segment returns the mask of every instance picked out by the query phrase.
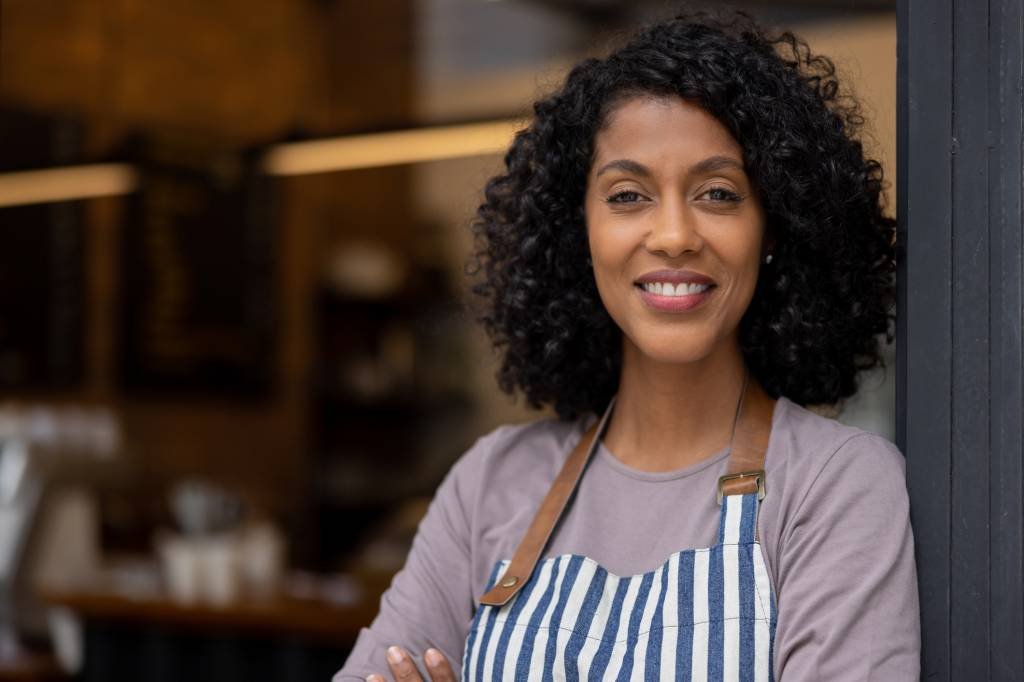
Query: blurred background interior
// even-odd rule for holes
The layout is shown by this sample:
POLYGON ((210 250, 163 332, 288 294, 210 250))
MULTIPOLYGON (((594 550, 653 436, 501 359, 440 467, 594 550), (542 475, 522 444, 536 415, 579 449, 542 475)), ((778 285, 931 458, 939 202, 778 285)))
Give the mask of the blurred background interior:
MULTIPOLYGON (((0 0, 0 679, 166 680, 326 680, 339 666, 403 556, 432 492, 454 460, 480 435, 501 423, 546 417, 499 393, 493 378, 497 363, 466 305, 463 267, 471 246, 468 225, 486 179, 501 169, 501 153, 539 95, 556 86, 573 60, 598 52, 621 32, 672 9, 671 3, 636 0, 183 0, 0 0)), ((895 1, 767 0, 740 4, 765 22, 791 27, 836 62, 868 114, 867 147, 895 178, 895 1)), ((839 418, 892 437, 892 371, 872 375, 839 418)))

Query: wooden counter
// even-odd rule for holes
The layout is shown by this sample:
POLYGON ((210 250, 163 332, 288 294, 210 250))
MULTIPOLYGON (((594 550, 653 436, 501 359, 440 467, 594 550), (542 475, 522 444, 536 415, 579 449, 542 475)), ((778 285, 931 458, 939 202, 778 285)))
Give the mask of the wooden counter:
POLYGON ((79 589, 75 590, 47 590, 40 596, 50 605, 69 609, 84 619, 112 620, 188 628, 193 631, 218 629, 313 639, 323 643, 352 644, 361 627, 370 623, 377 611, 379 594, 366 591, 360 601, 351 605, 341 605, 320 599, 303 599, 286 596, 255 600, 243 600, 222 606, 200 603, 185 604, 162 594, 128 595, 101 589, 79 589))
POLYGON ((361 628, 369 624, 377 612, 380 597, 391 576, 365 576, 334 583, 333 589, 326 588, 329 582, 307 581, 306 586, 272 598, 239 600, 224 606, 176 601, 158 590, 121 591, 97 585, 89 588, 49 589, 40 595, 48 605, 72 611, 84 624, 84 668, 79 679, 83 682, 134 679, 156 682, 188 680, 196 682, 234 680, 288 682, 326 680, 342 666, 361 628))

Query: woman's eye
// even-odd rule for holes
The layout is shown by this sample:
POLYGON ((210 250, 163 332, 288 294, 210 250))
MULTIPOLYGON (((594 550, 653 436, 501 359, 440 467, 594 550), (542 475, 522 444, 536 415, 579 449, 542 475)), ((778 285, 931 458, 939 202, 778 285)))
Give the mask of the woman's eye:
POLYGON ((627 203, 634 203, 638 201, 642 198, 638 192, 629 190, 625 190, 616 193, 607 198, 605 202, 618 204, 627 203))
POLYGON ((737 203, 742 200, 742 197, 738 194, 726 188, 716 187, 708 190, 704 193, 711 201, 716 202, 737 203))

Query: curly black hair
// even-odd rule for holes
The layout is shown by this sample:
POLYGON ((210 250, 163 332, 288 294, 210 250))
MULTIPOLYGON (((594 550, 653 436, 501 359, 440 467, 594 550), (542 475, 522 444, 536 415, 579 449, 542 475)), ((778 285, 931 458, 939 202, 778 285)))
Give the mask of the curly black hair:
POLYGON ((475 247, 465 271, 475 278, 470 290, 481 304, 477 315, 503 359, 497 377, 500 388, 509 394, 521 388, 531 408, 552 405, 560 419, 573 419, 584 411, 601 412, 617 389, 621 365, 621 332, 601 303, 590 263, 583 204, 596 135, 615 106, 636 95, 677 96, 699 105, 727 127, 743 149, 746 168, 764 206, 766 233, 774 243, 772 264, 762 267, 754 296, 740 323, 740 344, 748 368, 772 396, 783 395, 801 405, 834 404, 856 392, 860 371, 884 365, 880 336, 892 343, 895 293, 895 220, 884 215, 883 170, 877 161, 867 158, 857 134, 865 122, 855 99, 840 88, 832 60, 812 53, 805 41, 788 31, 770 35, 744 12, 725 14, 685 13, 643 28, 605 58, 587 58, 573 67, 560 89, 534 103, 531 124, 518 132, 504 158, 506 172, 489 179, 472 225, 475 247))

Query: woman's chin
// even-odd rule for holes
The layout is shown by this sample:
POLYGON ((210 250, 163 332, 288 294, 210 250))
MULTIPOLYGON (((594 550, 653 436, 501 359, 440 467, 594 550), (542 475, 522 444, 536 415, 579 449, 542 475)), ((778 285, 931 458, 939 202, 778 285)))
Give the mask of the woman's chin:
POLYGON ((694 363, 706 358, 711 354, 711 348, 703 345, 666 341, 655 344, 643 344, 637 346, 639 358, 647 362, 668 365, 685 365, 694 363))

